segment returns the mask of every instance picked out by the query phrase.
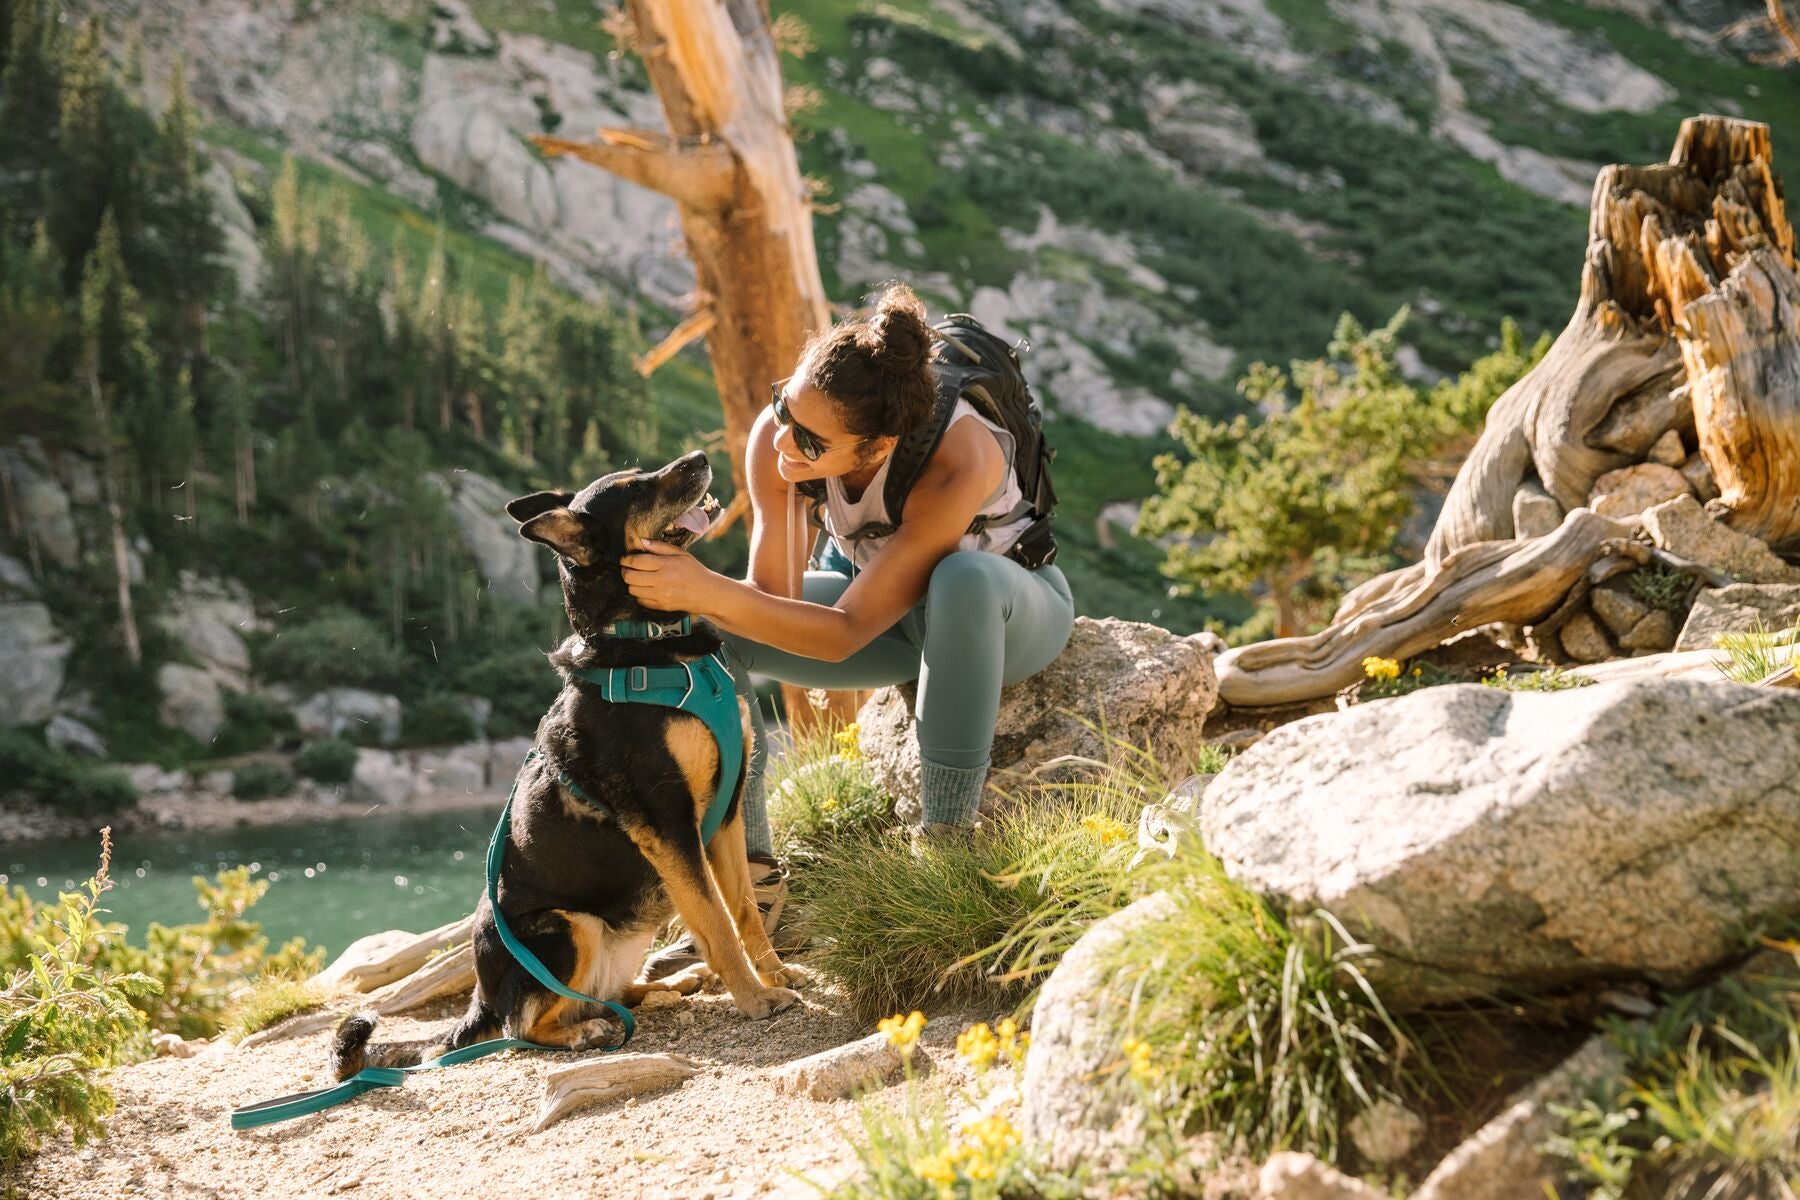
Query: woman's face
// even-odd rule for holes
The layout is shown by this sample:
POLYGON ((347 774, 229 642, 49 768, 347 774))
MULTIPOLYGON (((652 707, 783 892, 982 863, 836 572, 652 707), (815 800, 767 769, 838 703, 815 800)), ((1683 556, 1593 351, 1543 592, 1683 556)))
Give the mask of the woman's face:
POLYGON ((779 411, 774 445, 778 452, 778 473, 789 483, 843 476, 885 456, 897 441, 891 436, 864 438, 846 429, 836 405, 827 394, 814 387, 798 374, 779 385, 780 400, 788 419, 784 422, 779 411), (814 461, 802 452, 793 426, 799 425, 825 448, 814 461))

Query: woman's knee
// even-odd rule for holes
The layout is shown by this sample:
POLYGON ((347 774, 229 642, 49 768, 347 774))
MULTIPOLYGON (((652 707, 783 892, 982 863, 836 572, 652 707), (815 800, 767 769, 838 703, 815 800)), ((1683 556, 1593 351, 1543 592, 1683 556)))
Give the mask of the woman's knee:
POLYGON ((945 604, 960 606, 978 602, 985 597, 1000 598, 1005 584, 1005 567, 1017 565, 999 555, 982 551, 958 550, 944 557, 935 567, 929 581, 927 593, 928 607, 945 604))

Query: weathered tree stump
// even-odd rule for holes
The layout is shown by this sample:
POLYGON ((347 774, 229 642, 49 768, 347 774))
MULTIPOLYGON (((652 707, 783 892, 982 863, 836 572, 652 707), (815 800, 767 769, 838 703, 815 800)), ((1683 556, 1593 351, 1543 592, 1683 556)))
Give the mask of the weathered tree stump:
POLYGON ((1709 470, 1721 494, 1707 509, 1717 520, 1777 546, 1800 545, 1800 284, 1780 180, 1772 173, 1767 125, 1703 115, 1684 121, 1668 164, 1605 167, 1596 180, 1590 212, 1590 234, 1575 312, 1545 358, 1496 402, 1477 442, 1455 478, 1421 562, 1369 581, 1346 596, 1326 631, 1234 649, 1217 662, 1221 700, 1233 706, 1278 704, 1327 695, 1356 681, 1364 656, 1406 658, 1476 626, 1501 621, 1528 627, 1571 609, 1564 600, 1639 524, 1634 512, 1612 521, 1588 511, 1596 482, 1603 474, 1644 462, 1671 429, 1686 433, 1698 448, 1694 479, 1709 470), (1522 493, 1552 496, 1568 515, 1558 529, 1525 537, 1514 526, 1515 499, 1522 493))

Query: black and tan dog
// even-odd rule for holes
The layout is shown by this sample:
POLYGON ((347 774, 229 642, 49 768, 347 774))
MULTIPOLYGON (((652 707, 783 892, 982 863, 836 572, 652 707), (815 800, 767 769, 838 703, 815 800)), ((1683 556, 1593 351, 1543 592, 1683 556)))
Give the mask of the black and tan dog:
MULTIPOLYGON (((595 667, 663 666, 704 656, 721 646, 715 630, 696 619, 692 633, 653 641, 605 637, 599 630, 614 619, 679 622, 681 614, 645 611, 632 600, 621 578, 620 558, 650 539, 684 545, 706 529, 711 470, 703 454, 694 451, 657 472, 625 471, 606 476, 579 493, 543 492, 507 504, 523 536, 554 548, 573 635, 549 656, 566 684, 539 725, 533 758, 519 771, 498 897, 510 929, 560 981, 578 992, 634 1007, 651 990, 693 991, 702 981, 695 971, 653 983, 635 982, 652 939, 673 907, 743 1014, 766 1018, 799 999, 763 928, 749 878, 740 804, 749 746, 748 712, 739 700, 746 752, 728 811, 710 845, 702 846, 698 827, 718 789, 721 759, 714 737, 699 717, 650 703, 610 703, 571 670, 595 667), (588 803, 558 782, 559 770, 573 780, 588 803)), ((341 1080, 368 1066, 411 1065, 501 1035, 578 1050, 616 1042, 619 1028, 602 1008, 559 997, 536 982, 501 943, 485 893, 478 904, 473 942, 478 980, 466 1015, 442 1040, 370 1045, 374 1015, 357 1013, 340 1024, 331 1052, 332 1071, 341 1080)))

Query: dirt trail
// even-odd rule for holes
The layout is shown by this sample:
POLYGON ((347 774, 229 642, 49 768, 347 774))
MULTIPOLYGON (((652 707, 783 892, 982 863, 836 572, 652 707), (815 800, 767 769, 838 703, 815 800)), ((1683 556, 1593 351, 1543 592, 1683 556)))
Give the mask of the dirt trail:
MULTIPOLYGON (((777 1093, 769 1079, 771 1068, 872 1032, 832 990, 813 980, 802 986, 804 1005, 762 1023, 745 1020, 724 995, 702 994, 674 1007, 641 1010, 633 1051, 684 1053, 703 1062, 703 1071, 676 1088, 574 1113, 540 1134, 529 1133, 548 1071, 575 1060, 567 1054, 511 1053, 413 1077, 402 1089, 381 1089, 324 1113, 240 1133, 229 1129, 228 1112, 237 1105, 325 1084, 326 1031, 241 1051, 217 1046, 192 1059, 159 1059, 120 1070, 111 1079, 118 1106, 106 1139, 78 1150, 64 1141, 49 1147, 21 1172, 23 1195, 43 1200, 130 1195, 275 1200, 347 1195, 360 1200, 523 1197, 680 1197, 684 1200, 819 1196, 814 1186, 842 1178, 856 1163, 845 1135, 861 1130, 855 1101, 822 1102, 777 1093)), ((924 1087, 952 1090, 969 1079, 952 1052, 956 1032, 984 1015, 948 1014, 930 1021, 921 1048, 934 1062, 924 1087)), ((377 1040, 419 1037, 461 1014, 460 998, 382 1021, 377 1040)))

